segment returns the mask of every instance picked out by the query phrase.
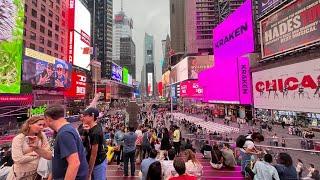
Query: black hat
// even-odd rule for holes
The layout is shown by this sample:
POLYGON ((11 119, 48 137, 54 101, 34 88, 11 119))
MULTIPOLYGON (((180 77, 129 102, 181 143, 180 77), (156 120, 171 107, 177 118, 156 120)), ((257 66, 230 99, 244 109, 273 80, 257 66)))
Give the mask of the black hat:
POLYGON ((94 116, 95 120, 98 116, 99 118, 99 110, 96 108, 94 108, 92 107, 87 109, 81 114, 86 115, 94 116))

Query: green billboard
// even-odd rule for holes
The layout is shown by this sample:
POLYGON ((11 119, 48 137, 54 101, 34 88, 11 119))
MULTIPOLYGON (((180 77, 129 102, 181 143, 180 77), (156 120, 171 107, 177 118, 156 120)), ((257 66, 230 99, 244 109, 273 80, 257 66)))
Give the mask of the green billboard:
POLYGON ((128 77, 129 73, 128 75, 128 69, 124 67, 123 66, 122 72, 123 70, 122 74, 123 72, 122 79, 123 77, 122 81, 124 84, 128 84, 128 77))
POLYGON ((20 93, 21 75, 21 66, 22 60, 23 42, 24 20, 24 0, 5 0, 7 1, 0 0, 0 55, 0 93, 13 93, 15 94, 20 93))

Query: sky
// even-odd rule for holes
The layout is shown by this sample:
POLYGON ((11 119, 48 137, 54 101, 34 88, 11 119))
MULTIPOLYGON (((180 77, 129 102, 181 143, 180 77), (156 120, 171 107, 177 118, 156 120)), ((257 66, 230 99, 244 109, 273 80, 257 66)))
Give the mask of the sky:
MULTIPOLYGON (((155 52, 156 78, 157 82, 161 79, 162 71, 160 64, 160 60, 163 58, 162 51, 161 40, 165 40, 168 33, 170 33, 170 25, 169 4, 169 0, 123 0, 123 10, 127 16, 133 19, 133 39, 135 43, 136 47, 136 77, 139 82, 141 79, 141 75, 142 65, 144 57, 143 54, 144 44, 144 38, 145 32, 154 36, 155 48, 155 52)), ((115 14, 121 10, 121 0, 113 0, 113 13, 115 14)))

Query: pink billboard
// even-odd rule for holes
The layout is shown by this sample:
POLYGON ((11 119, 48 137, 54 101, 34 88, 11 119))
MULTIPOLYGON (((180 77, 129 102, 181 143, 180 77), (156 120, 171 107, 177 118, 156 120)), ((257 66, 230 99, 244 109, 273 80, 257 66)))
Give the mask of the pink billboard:
POLYGON ((251 92, 251 88, 249 88, 251 82, 250 77, 249 58, 242 58, 242 57, 254 51, 253 20, 251 0, 246 0, 240 7, 225 20, 213 30, 214 36, 213 43, 214 47, 215 65, 214 67, 199 74, 199 82, 204 91, 204 102, 219 103, 242 104, 252 104, 251 92))
POLYGON ((203 90, 200 86, 198 82, 198 80, 187 80, 180 83, 180 97, 185 98, 202 98, 203 94, 203 90))

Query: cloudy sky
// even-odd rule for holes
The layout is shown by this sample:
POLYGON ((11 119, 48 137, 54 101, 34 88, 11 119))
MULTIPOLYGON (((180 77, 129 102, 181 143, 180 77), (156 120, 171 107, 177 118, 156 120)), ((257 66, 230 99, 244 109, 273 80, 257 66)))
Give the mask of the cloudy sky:
MULTIPOLYGON (((160 59, 162 59, 162 53, 161 40, 165 39, 167 34, 170 32, 169 4, 169 0, 123 0, 123 7, 125 14, 133 19, 133 39, 135 43, 136 47, 136 69, 137 80, 140 81, 141 77, 142 64, 143 60, 143 48, 144 36, 145 32, 153 35, 155 40, 155 53, 156 73, 157 81, 161 79, 161 74, 160 59)), ((113 8, 114 14, 121 10, 121 0, 113 0, 113 8)))

